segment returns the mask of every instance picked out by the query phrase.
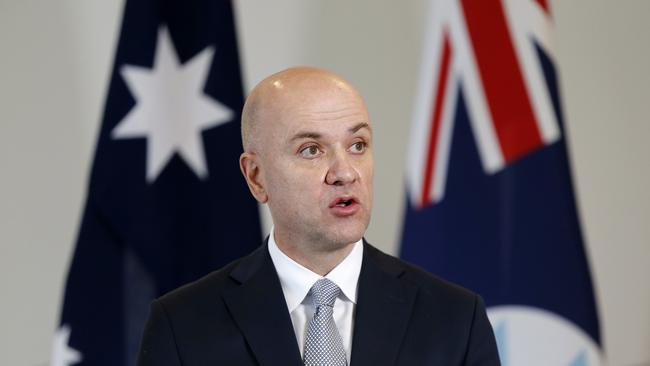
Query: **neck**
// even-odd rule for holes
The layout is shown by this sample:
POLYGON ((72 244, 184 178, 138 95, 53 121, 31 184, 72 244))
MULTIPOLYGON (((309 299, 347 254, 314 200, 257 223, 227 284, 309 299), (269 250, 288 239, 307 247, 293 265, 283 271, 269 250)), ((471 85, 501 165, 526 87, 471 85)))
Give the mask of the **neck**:
POLYGON ((278 247, 283 253, 296 262, 315 273, 321 276, 325 276, 348 256, 354 247, 355 242, 344 244, 320 243, 315 243, 307 244, 303 241, 297 241, 284 238, 275 231, 274 238, 278 247))

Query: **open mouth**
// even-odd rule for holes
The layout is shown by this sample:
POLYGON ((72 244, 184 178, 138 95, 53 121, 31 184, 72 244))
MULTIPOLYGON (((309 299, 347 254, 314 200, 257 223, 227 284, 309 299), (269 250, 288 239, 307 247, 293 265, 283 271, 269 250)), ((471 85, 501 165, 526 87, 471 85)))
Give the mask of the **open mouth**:
POLYGON ((337 198, 332 201, 329 206, 332 214, 338 217, 348 217, 356 214, 361 208, 360 204, 357 198, 353 196, 348 195, 344 195, 337 198))
POLYGON ((358 202, 356 200, 354 197, 342 197, 337 199, 329 206, 332 207, 348 207, 358 202))
POLYGON ((350 205, 354 202, 352 199, 347 199, 349 200, 342 200, 338 202, 335 206, 342 207, 346 207, 350 205))

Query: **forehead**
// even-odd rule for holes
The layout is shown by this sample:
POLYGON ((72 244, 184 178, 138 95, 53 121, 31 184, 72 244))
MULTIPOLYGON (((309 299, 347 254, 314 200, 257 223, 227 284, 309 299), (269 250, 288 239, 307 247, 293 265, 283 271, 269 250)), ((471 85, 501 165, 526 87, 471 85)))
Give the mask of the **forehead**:
POLYGON ((299 131, 312 129, 323 134, 330 133, 334 134, 347 131, 354 126, 365 122, 369 128, 370 121, 364 101, 355 90, 343 85, 332 84, 328 85, 309 84, 304 87, 290 90, 278 90, 277 98, 275 98, 272 128, 277 132, 286 135, 291 135, 299 131))

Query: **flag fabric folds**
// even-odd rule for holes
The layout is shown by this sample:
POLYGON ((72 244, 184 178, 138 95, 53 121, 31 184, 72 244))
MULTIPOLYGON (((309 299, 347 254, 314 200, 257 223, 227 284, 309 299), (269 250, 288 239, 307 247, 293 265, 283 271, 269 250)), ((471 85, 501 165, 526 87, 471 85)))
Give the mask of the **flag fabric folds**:
POLYGON ((100 132, 92 169, 86 203, 74 254, 68 274, 60 326, 56 333, 52 357, 52 365, 133 365, 151 300, 179 286, 194 280, 251 251, 261 243, 261 230, 257 204, 249 193, 238 167, 238 157, 242 150, 239 123, 243 94, 232 7, 229 1, 200 0, 189 2, 153 0, 127 0, 100 132))
POLYGON ((573 193, 557 82, 552 35, 552 21, 546 0, 433 0, 431 4, 407 164, 407 198, 401 245, 401 256, 440 276, 476 291, 485 298, 503 365, 600 365, 601 359, 599 325, 591 279, 573 193))

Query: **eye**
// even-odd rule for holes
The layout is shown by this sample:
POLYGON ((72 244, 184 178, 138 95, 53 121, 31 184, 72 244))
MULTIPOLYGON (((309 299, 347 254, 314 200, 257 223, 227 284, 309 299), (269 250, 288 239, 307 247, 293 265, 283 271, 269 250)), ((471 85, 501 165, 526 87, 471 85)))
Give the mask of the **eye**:
POLYGON ((306 147, 299 151, 299 153, 301 157, 308 158, 313 158, 320 154, 320 149, 315 145, 311 145, 306 147))
POLYGON ((353 143, 351 147, 351 151, 357 153, 361 153, 365 151, 367 146, 367 143, 362 141, 360 141, 353 143))

